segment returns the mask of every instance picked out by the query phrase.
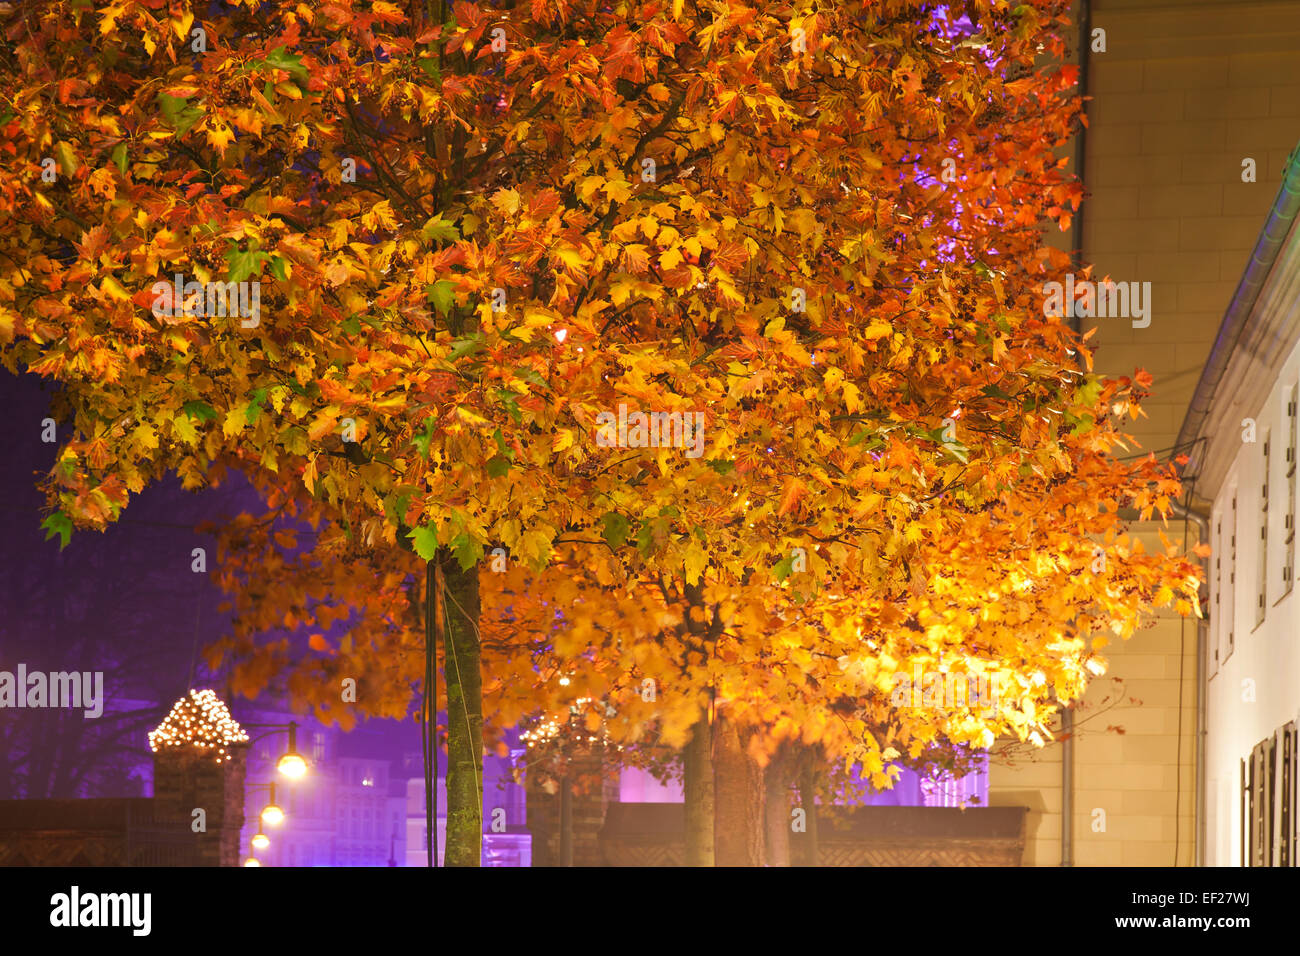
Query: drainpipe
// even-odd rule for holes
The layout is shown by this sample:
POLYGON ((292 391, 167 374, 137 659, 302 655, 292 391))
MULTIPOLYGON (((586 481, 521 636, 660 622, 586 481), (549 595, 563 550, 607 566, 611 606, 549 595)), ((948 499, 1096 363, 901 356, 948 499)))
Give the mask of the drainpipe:
MULTIPOLYGON (((1195 860, 1198 867, 1204 867, 1207 831, 1205 781, 1205 755, 1207 734, 1208 664, 1208 617, 1202 616, 1197 621, 1196 727, 1195 732, 1196 754, 1194 827, 1195 831, 1195 860)), ((1209 514, 1172 502, 1173 515, 1196 523, 1199 543, 1206 544, 1209 540, 1209 514)), ((1202 584, 1208 595, 1209 581, 1209 559, 1203 556, 1200 560, 1202 571, 1202 584)))
MULTIPOLYGON (((1072 708, 1062 708, 1062 766, 1061 789, 1062 794, 1061 867, 1073 867, 1073 765, 1074 749, 1072 708)), ((1079 0, 1079 35, 1078 58, 1079 62, 1078 89, 1081 96, 1086 95, 1088 86, 1091 33, 1090 0, 1079 0)), ((1082 265, 1083 221, 1085 205, 1081 204, 1074 214, 1072 222, 1071 244, 1075 259, 1076 272, 1082 265)), ((1082 181, 1086 155, 1087 127, 1081 123, 1076 131, 1074 163, 1075 174, 1082 181)), ((1078 334, 1081 330, 1081 321, 1074 309, 1074 302, 1069 302, 1068 312, 1073 330, 1078 334)))

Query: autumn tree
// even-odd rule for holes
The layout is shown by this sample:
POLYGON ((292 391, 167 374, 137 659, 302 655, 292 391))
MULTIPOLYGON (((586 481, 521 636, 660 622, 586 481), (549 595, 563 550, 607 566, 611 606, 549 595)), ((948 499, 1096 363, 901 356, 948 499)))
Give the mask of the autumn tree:
MULTIPOLYGON (((984 739, 990 727, 963 718, 891 713, 883 695, 904 662, 1010 668, 1019 676, 1015 725, 1036 733, 1051 705, 1080 691, 1101 630, 1132 632, 1144 607, 1196 591, 1189 563, 1169 555, 1140 555, 1118 536, 1118 507, 1164 510, 1177 482, 1152 460, 1118 461, 1119 416, 1136 411, 1143 380, 1104 381, 1079 370, 1087 345, 1041 308, 1041 285, 1067 265, 1043 246, 1041 223, 1066 222, 1081 193, 1054 156, 1074 113, 1072 71, 1058 66, 1065 4, 885 2, 751 7, 722 2, 432 4, 409 11, 389 2, 203 8, 124 0, 118 3, 17 5, 4 25, 0 207, 12 225, 0 238, 0 346, 6 366, 59 380, 68 399, 70 435, 47 482, 55 526, 104 527, 146 483, 173 469, 194 487, 231 468, 279 488, 277 500, 386 556, 409 545, 447 578, 446 642, 467 677, 451 760, 459 782, 481 777, 475 694, 479 647, 477 563, 496 546, 536 574, 570 538, 635 552, 628 564, 688 595, 686 667, 721 661, 739 702, 757 696, 755 674, 770 657, 767 630, 710 636, 709 615, 742 588, 784 585, 799 557, 811 610, 798 638, 811 659, 772 673, 799 724, 831 681, 856 708, 833 722, 853 758, 880 775, 899 741, 984 739), (607 428, 620 408, 706 418, 704 442, 640 443, 607 428), (158 291, 176 273, 199 285, 261 281, 260 314, 215 315, 212 301, 158 291)), ((742 726, 759 762, 783 725, 755 701, 720 738, 729 766, 740 766, 742 726)), ((471 785, 456 785, 450 861, 476 863, 480 809, 471 785)), ((700 727, 702 684, 687 681, 686 730, 700 727)))

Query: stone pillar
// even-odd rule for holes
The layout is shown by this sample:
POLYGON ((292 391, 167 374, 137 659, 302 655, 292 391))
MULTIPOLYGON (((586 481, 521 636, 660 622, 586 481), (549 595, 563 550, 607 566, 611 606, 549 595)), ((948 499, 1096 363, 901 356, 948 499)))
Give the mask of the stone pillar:
POLYGON ((240 846, 240 835, 244 822, 244 792, 247 746, 234 745, 229 747, 230 760, 218 764, 211 755, 184 748, 168 748, 154 753, 154 801, 159 814, 177 818, 179 825, 191 828, 195 809, 205 810, 207 831, 197 834, 199 859, 202 866, 239 866, 249 848, 240 846))
POLYGON ((169 819, 192 834, 197 810, 202 810, 203 831, 196 833, 200 866, 238 866, 241 862, 240 832, 244 821, 244 787, 249 740, 224 703, 211 690, 191 691, 176 702, 165 720, 148 735, 154 755, 154 804, 157 817, 169 819))
MULTIPOLYGON (((603 866, 604 862, 598 839, 610 797, 603 775, 603 747, 597 746, 590 751, 571 758, 568 765, 571 791, 571 808, 574 866, 603 866)), ((560 801, 560 788, 542 784, 542 773, 528 774, 525 782, 527 825, 532 837, 532 865, 536 867, 561 866, 560 801)))

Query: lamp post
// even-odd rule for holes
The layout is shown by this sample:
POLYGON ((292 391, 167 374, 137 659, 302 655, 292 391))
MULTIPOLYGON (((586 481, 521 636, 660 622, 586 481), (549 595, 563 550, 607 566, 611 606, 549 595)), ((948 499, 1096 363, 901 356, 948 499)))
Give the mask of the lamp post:
POLYGON ((247 785, 249 790, 269 789, 269 801, 259 814, 259 818, 266 826, 278 826, 282 824, 285 818, 285 814, 281 807, 276 803, 276 786, 274 782, 247 785))
POLYGON ((277 733, 288 732, 288 747, 284 755, 280 757, 277 763, 277 770, 283 775, 291 779, 298 779, 306 774, 309 766, 306 760, 298 753, 296 737, 297 723, 292 721, 285 724, 270 724, 248 723, 246 727, 261 729, 267 729, 267 733, 261 734, 251 740, 249 745, 277 733))

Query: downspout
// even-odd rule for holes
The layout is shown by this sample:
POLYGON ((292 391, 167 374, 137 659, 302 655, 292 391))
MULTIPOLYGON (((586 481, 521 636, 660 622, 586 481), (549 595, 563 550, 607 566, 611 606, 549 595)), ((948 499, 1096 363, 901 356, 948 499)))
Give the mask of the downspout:
MULTIPOLYGON (((1061 810, 1061 867, 1073 867, 1073 765, 1074 759, 1073 712, 1068 706, 1062 709, 1062 745, 1061 810)), ((1079 63, 1078 84, 1079 96, 1086 96, 1088 87, 1091 32, 1090 0, 1079 0, 1079 22, 1080 28, 1078 54, 1079 63)), ((1077 270, 1082 266, 1083 223, 1084 206, 1082 202, 1072 218, 1071 244, 1077 270)), ((1075 173, 1082 182, 1086 154, 1087 126, 1080 122, 1076 132, 1074 162, 1075 173)), ((1076 314, 1071 301, 1068 306, 1072 329, 1078 334, 1081 330, 1080 317, 1076 314)), ((1086 102, 1083 106, 1086 113, 1086 102)))
MULTIPOLYGON (((1195 859, 1197 867, 1204 867, 1207 834, 1205 768, 1205 755, 1207 734, 1208 634, 1208 616, 1202 615, 1197 622, 1196 724, 1195 729, 1196 753, 1194 826, 1195 838, 1195 859)), ((1210 541, 1208 514, 1172 501, 1172 511, 1175 516, 1194 522, 1197 526, 1199 543, 1206 544, 1210 541)), ((1201 557, 1202 583, 1208 596, 1209 590, 1209 557, 1201 557)))

